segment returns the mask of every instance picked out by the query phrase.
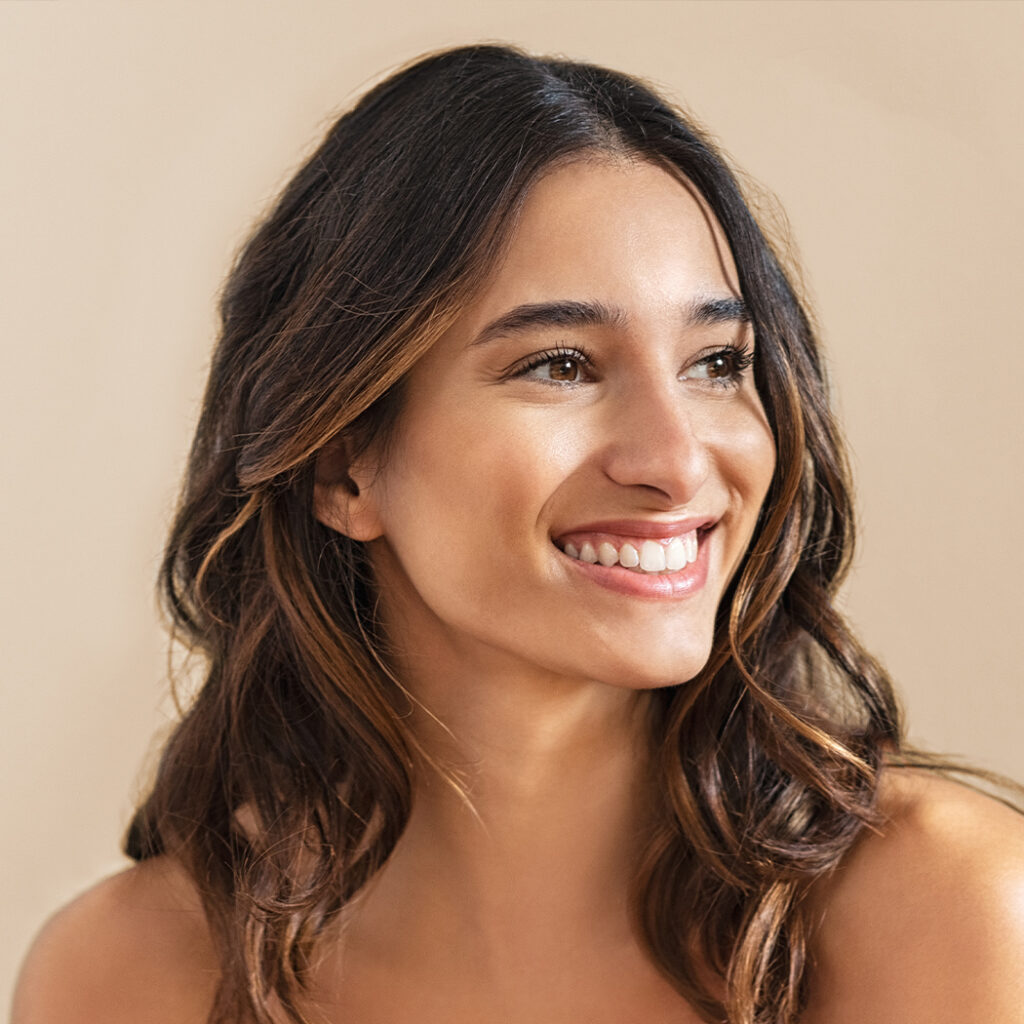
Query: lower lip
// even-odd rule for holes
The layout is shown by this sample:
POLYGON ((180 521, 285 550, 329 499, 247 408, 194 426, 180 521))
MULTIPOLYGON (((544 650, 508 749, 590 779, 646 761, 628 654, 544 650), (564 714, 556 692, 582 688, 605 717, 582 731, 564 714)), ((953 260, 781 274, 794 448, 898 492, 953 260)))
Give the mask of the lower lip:
POLYGON ((561 553, 566 560, 588 580, 611 591, 634 597, 661 599, 685 598, 699 591, 706 581, 708 564, 708 549, 712 531, 708 530, 699 535, 698 557, 696 561, 675 572, 666 572, 649 574, 617 566, 607 567, 597 563, 592 564, 561 553))

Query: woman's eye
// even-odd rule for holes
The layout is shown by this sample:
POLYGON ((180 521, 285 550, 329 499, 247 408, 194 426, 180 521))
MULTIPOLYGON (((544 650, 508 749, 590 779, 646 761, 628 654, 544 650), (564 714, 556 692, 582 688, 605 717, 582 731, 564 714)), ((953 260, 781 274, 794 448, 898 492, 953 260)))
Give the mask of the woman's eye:
POLYGON ((586 358, 580 354, 572 353, 542 353, 514 372, 511 376, 558 383, 575 383, 582 382, 586 375, 585 368, 587 364, 586 358))
POLYGON ((704 380, 717 385, 734 385, 739 383, 743 374, 753 362, 753 355, 749 351, 732 348, 727 348, 712 353, 699 359, 686 370, 683 378, 693 380, 704 380))
POLYGON ((569 357, 562 357, 542 364, 542 368, 546 368, 546 376, 552 380, 571 382, 577 380, 581 372, 580 365, 576 359, 569 357))

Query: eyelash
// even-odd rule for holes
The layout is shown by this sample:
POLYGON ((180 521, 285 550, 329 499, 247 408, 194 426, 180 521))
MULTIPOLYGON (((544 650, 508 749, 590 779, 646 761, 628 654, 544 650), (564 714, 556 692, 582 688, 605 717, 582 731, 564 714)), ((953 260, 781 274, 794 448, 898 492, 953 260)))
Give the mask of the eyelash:
POLYGON ((745 373, 754 363, 754 354, 748 346, 725 346, 700 356, 690 366, 709 365, 714 359, 729 358, 733 361, 732 369, 728 377, 720 379, 712 378, 705 379, 710 386, 727 388, 736 387, 741 383, 745 373))
MULTIPOLYGON (((727 358, 733 361, 732 371, 727 378, 689 378, 704 381, 708 386, 718 388, 734 388, 740 384, 745 373, 753 364, 755 354, 747 347, 727 345, 698 356, 689 366, 709 365, 715 359, 727 358)), ((582 348, 563 348, 559 347, 537 353, 525 362, 510 369, 507 374, 508 378, 520 378, 545 365, 561 360, 573 360, 584 372, 593 365, 592 357, 582 348)), ((581 381, 561 382, 567 384, 577 384, 581 381)), ((551 384, 560 384, 556 381, 547 381, 551 384)))
MULTIPOLYGON (((556 348, 540 352, 531 357, 524 363, 512 367, 508 373, 509 378, 524 377, 533 370, 550 363, 560 360, 571 360, 579 364, 581 370, 585 370, 592 365, 592 358, 583 348, 556 348)), ((575 381, 565 383, 579 383, 575 381)), ((552 381, 548 383, 559 383, 552 381)))

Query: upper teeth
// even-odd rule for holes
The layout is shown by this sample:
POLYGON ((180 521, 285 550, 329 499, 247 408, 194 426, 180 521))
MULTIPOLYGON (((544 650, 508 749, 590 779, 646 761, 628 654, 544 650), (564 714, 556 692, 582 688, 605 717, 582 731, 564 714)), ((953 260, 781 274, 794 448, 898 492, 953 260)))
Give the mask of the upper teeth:
POLYGON ((648 573, 667 571, 677 571, 697 559, 698 545, 696 530, 683 535, 675 537, 666 543, 653 540, 645 540, 636 545, 626 542, 617 547, 608 541, 602 541, 595 547, 591 541, 584 541, 579 548, 572 543, 565 543, 564 551, 569 557, 593 564, 598 562, 607 567, 616 565, 648 573))

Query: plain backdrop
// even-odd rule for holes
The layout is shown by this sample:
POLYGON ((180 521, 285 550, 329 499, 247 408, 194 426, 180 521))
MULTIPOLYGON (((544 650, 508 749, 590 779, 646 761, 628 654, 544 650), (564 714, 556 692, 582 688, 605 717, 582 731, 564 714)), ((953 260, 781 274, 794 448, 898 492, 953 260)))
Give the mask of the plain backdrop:
POLYGON ((335 116, 372 82, 424 50, 497 39, 610 65, 651 79, 708 125, 740 167, 773 194, 787 213, 820 321, 858 482, 862 530, 857 566, 844 598, 850 615, 899 682, 915 739, 1022 778, 1021 544, 1021 272, 1024 76, 1024 5, 1013 2, 672 2, 668 0, 461 0, 346 2, 0 0, 0 178, 4 227, 0 230, 3 608, 0 987, 4 999, 29 938, 55 906, 122 863, 117 842, 174 709, 166 697, 166 643, 153 596, 154 574, 197 408, 213 333, 215 296, 229 260, 251 224, 335 116))

